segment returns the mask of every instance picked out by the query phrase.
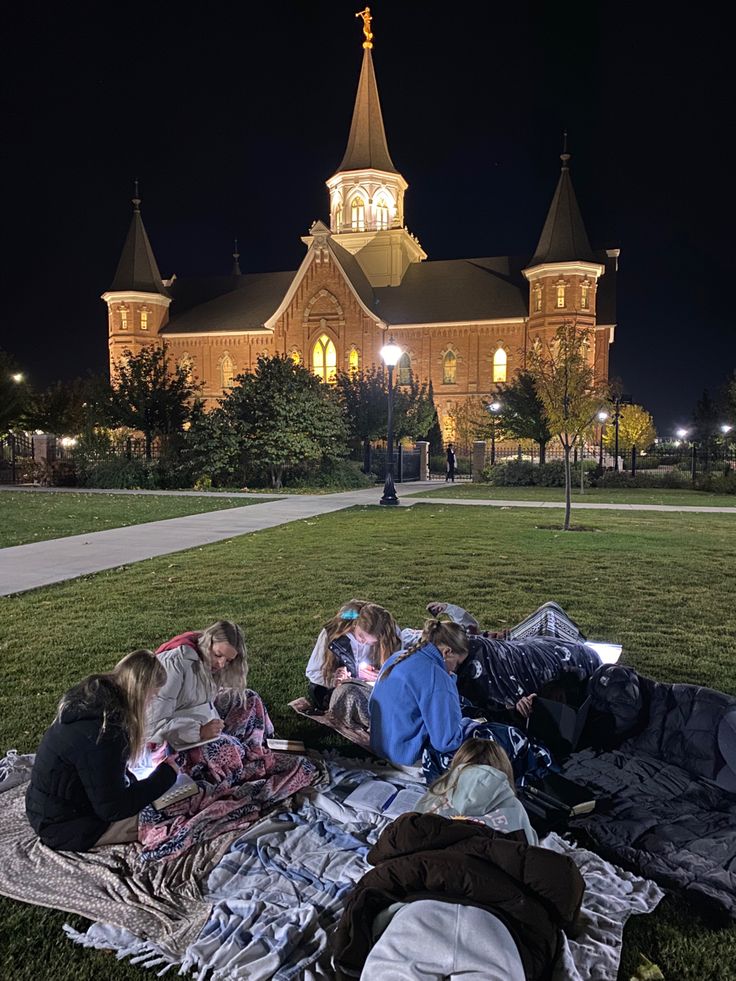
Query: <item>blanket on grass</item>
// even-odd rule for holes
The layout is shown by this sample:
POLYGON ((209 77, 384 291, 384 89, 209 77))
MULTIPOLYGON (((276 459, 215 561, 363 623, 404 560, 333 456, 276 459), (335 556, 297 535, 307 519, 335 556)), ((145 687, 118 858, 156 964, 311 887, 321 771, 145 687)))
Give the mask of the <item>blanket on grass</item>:
POLYGON ((288 703, 290 708, 298 714, 310 719, 316 723, 326 726, 362 748, 370 751, 370 739, 369 734, 363 727, 352 727, 340 720, 334 718, 328 713, 322 713, 316 712, 306 697, 300 697, 288 703))
MULTIPOLYGON (((232 981, 243 979, 250 981, 326 981, 335 977, 330 965, 330 935, 341 914, 347 894, 368 869, 367 852, 388 823, 388 818, 351 803, 350 795, 365 782, 379 779, 401 790, 413 785, 406 773, 379 763, 335 758, 329 762, 330 786, 299 795, 299 804, 292 813, 273 813, 241 835, 212 871, 206 882, 206 896, 213 904, 210 920, 179 962, 128 932, 97 923, 84 934, 67 929, 69 937, 87 946, 116 950, 119 956, 132 956, 137 963, 179 964, 199 980, 232 981)), ((575 847, 557 836, 550 836, 545 844, 570 855, 580 868, 586 883, 580 934, 566 943, 555 981, 615 981, 620 957, 623 927, 630 914, 651 912, 663 894, 653 883, 619 870, 590 852, 575 847)))
POLYGON ((218 694, 215 705, 224 721, 224 734, 215 741, 179 754, 177 760, 182 771, 189 774, 199 785, 199 793, 161 811, 151 806, 144 808, 139 819, 139 840, 144 846, 140 857, 144 862, 167 860, 181 855, 194 845, 258 820, 269 808, 323 777, 321 768, 313 759, 289 753, 271 752, 265 741, 274 731, 261 697, 251 690, 226 689, 218 694))
POLYGON ((635 869, 666 887, 686 894, 702 909, 704 904, 714 913, 736 920, 736 699, 722 693, 692 685, 658 683, 638 675, 632 669, 612 664, 596 675, 591 694, 596 708, 609 714, 620 745, 604 751, 587 749, 573 755, 564 766, 563 775, 592 789, 601 801, 593 813, 574 822, 585 829, 606 855, 635 869))

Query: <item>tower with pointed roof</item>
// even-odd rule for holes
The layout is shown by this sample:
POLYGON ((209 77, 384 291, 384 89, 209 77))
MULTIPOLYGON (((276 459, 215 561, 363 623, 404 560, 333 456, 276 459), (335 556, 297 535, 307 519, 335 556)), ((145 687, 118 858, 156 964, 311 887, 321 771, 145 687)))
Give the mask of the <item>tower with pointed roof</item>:
POLYGON ((126 350, 136 354, 144 347, 157 342, 159 331, 167 322, 171 296, 161 275, 141 216, 140 207, 141 202, 136 181, 132 220, 110 289, 101 295, 108 308, 109 351, 111 376, 115 371, 115 364, 126 350))
MULTIPOLYGON (((523 274, 529 283, 529 310, 528 333, 531 345, 548 341, 563 322, 573 322, 581 329, 595 333, 598 329, 596 300, 599 280, 607 268, 592 250, 570 177, 570 155, 567 151, 567 139, 565 134, 565 146, 560 158, 562 162, 560 177, 534 254, 523 274)), ((588 350, 598 377, 607 377, 609 343, 612 339, 612 325, 600 324, 600 332, 606 331, 588 350), (605 372, 601 365, 605 348, 605 372)))
POLYGON ((360 15, 364 20, 363 59, 346 151, 337 171, 327 182, 330 198, 330 230, 344 249, 355 255, 372 286, 399 286, 409 265, 427 258, 426 254, 416 238, 409 233, 404 224, 404 194, 409 185, 394 165, 388 149, 372 57, 373 35, 370 29, 370 11, 368 7, 360 15))

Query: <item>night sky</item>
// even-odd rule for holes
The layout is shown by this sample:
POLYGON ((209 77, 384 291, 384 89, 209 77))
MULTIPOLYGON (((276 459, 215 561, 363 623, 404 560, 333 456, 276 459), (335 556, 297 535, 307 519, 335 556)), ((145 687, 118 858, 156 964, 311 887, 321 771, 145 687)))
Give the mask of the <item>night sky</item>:
MULTIPOLYGON (((593 248, 621 247, 617 332, 611 374, 622 377, 626 394, 651 410, 660 433, 686 421, 704 387, 715 390, 736 367, 733 290, 733 57, 724 27, 697 7, 684 16, 670 6, 568 2, 544 5, 471 3, 433 5, 405 0, 377 0, 373 5, 374 59, 392 160, 410 184, 406 197, 406 222, 432 259, 533 253, 557 182, 563 130, 568 129, 573 182, 593 248)), ((109 287, 129 224, 133 177, 139 177, 143 217, 163 276, 229 273, 233 238, 239 237, 242 271, 296 269, 305 251, 300 239, 315 218, 329 218, 325 180, 336 170, 345 149, 362 54, 362 26, 355 1, 269 3, 15 5, 5 13, 2 70, 3 246, 0 339, 36 384, 107 370, 107 315, 99 295, 109 287)))

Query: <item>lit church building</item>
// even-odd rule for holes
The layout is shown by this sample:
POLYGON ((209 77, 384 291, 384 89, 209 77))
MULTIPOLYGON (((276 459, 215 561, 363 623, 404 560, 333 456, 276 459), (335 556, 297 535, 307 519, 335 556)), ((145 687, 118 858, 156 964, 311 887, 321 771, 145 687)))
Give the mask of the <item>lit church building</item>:
POLYGON ((489 398, 497 386, 525 368, 529 351, 549 338, 563 321, 591 330, 594 341, 588 349, 597 380, 606 379, 615 325, 615 284, 618 250, 592 251, 571 182, 568 155, 563 153, 560 177, 533 257, 501 256, 431 261, 404 222, 404 196, 409 185, 393 163, 386 139, 372 57, 371 25, 364 11, 363 60, 344 160, 327 183, 330 211, 329 226, 317 220, 303 239, 307 251, 297 271, 242 274, 236 251, 231 275, 207 280, 163 279, 144 227, 136 194, 132 221, 112 285, 103 296, 108 308, 110 366, 127 350, 135 352, 152 343, 165 340, 172 358, 190 371, 211 406, 217 403, 237 375, 254 369, 258 356, 280 354, 305 364, 329 385, 337 371, 359 371, 381 363, 379 351, 390 335, 405 351, 398 367, 398 384, 408 381, 410 371, 421 381, 431 382, 440 420, 447 429, 447 411, 471 397, 489 398))

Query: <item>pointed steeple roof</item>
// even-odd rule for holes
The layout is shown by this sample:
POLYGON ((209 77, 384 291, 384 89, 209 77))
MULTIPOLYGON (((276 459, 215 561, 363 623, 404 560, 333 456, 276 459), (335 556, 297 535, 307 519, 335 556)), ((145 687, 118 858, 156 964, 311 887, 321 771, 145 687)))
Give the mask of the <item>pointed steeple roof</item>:
POLYGON ((569 169, 570 154, 566 152, 566 135, 565 138, 565 152, 561 153, 562 168, 558 183, 534 256, 529 263, 529 267, 546 263, 573 261, 597 262, 590 245, 572 184, 569 169))
POLYGON ((362 65, 348 142, 344 157, 337 172, 370 169, 399 174, 391 159, 387 145, 371 51, 371 47, 364 47, 362 65))
POLYGON ((141 217, 140 208, 141 201, 138 195, 138 182, 135 181, 135 195, 133 199, 133 216, 110 291, 110 292, 129 291, 160 294, 170 296, 163 284, 161 275, 141 217))
POLYGON ((233 260, 232 275, 238 277, 242 276, 242 273, 239 261, 240 255, 237 237, 234 240, 234 251, 232 254, 233 260))

